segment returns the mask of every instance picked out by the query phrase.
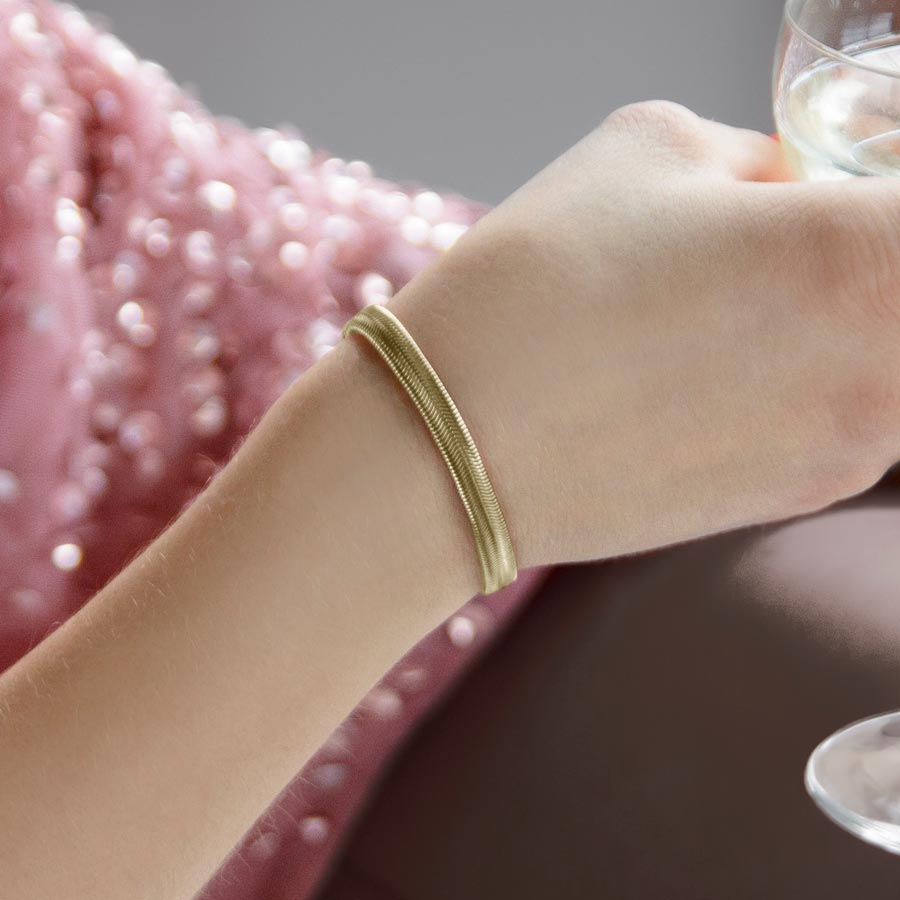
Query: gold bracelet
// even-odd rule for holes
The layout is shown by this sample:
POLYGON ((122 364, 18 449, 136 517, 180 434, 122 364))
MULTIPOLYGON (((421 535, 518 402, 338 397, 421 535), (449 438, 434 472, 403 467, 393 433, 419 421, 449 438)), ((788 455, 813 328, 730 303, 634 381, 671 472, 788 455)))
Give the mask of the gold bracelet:
POLYGON ((471 524, 484 582, 483 594, 491 594, 517 579, 517 568, 514 553, 505 520, 475 444, 466 425, 452 399, 425 356, 401 322, 386 308, 376 303, 365 307, 346 323, 342 333, 345 338, 354 332, 367 339, 386 362, 407 392, 424 419, 451 473, 471 524))

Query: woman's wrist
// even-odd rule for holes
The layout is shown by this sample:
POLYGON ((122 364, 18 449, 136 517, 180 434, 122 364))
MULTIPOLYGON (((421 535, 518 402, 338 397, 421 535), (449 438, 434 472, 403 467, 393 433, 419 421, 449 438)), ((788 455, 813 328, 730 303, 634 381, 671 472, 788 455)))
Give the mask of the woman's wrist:
POLYGON ((498 226, 498 210, 478 222, 463 239, 393 298, 389 306, 410 332, 441 379, 465 421, 480 454, 506 522, 519 570, 547 562, 540 537, 544 524, 537 502, 542 490, 529 460, 535 459, 534 448, 528 444, 529 418, 534 413, 513 386, 523 350, 514 337, 515 328, 507 328, 509 309, 507 303, 493 303, 495 293, 504 294, 504 302, 518 289, 513 270, 523 271, 534 250, 534 237, 504 223, 498 226))
MULTIPOLYGON (((309 406, 328 405, 319 412, 330 420, 328 432, 341 437, 335 443, 339 450, 322 453, 312 446, 303 450, 304 467, 310 455, 322 455, 323 477, 333 479, 333 489, 358 525, 348 524, 347 534, 357 534, 359 552, 381 560, 387 576, 403 579, 421 578, 423 586, 434 586, 437 577, 461 603, 481 590, 480 571, 468 520, 446 465, 423 420, 392 372, 371 346, 353 337, 344 340, 309 372, 309 384, 297 384, 298 393, 285 398, 295 417, 296 439, 302 442, 309 406), (369 528, 379 522, 375 539, 380 546, 374 549, 362 542, 361 527, 369 528)), ((448 615, 453 609, 441 608, 438 615, 448 615)), ((296 487, 303 489, 301 476, 296 487)))
POLYGON ((477 448, 464 421, 442 382, 408 330, 385 305, 373 304, 362 309, 344 326, 344 337, 356 336, 373 347, 418 410, 453 479, 471 527, 473 540, 482 574, 482 590, 486 595, 498 591, 517 578, 517 566, 506 523, 477 448))

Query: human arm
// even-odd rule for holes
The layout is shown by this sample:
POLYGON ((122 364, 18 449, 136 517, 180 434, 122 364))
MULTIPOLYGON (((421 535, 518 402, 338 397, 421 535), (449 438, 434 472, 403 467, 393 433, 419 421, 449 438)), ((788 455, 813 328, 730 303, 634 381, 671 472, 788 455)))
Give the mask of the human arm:
MULTIPOLYGON (((896 309, 885 301, 899 228, 885 182, 841 186, 762 183, 744 179, 778 177, 779 158, 768 138, 709 124, 667 105, 622 111, 472 229, 458 245, 390 302, 443 379, 474 435, 505 513, 520 566, 611 556, 816 509, 863 489, 890 461, 899 422, 896 309)), ((478 571, 462 509, 428 432, 382 365, 363 345, 346 341, 292 385, 201 498, 110 585, 1 679, 0 862, 11 897, 185 897, 197 889, 258 813, 385 669, 413 643, 478 589, 478 571)))

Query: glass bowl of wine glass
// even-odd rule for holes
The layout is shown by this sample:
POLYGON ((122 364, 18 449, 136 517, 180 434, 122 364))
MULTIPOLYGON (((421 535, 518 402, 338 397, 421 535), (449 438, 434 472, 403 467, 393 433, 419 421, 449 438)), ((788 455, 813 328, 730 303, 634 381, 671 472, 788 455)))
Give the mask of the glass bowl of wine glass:
POLYGON ((776 124, 790 162, 799 177, 820 180, 872 175, 900 176, 900 0, 787 0, 779 43, 774 76, 774 103, 776 124))

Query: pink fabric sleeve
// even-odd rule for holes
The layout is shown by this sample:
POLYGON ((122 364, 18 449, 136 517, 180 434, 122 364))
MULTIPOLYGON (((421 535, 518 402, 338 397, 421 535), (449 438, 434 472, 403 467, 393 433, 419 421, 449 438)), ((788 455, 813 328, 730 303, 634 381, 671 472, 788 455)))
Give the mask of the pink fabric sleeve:
MULTIPOLYGON (((0 9, 0 369, 0 671, 66 619, 198 495, 280 391, 338 341, 341 325, 361 305, 387 298, 454 241, 485 209, 462 198, 380 180, 366 164, 312 151, 298 131, 248 128, 212 116, 153 63, 142 61, 113 36, 93 26, 77 9, 44 1, 9 0, 0 9)), ((395 666, 248 833, 202 895, 209 900, 306 898, 318 883, 381 769, 392 753, 505 626, 543 574, 533 570, 495 597, 474 599, 395 666)))

